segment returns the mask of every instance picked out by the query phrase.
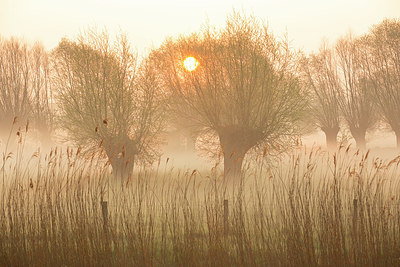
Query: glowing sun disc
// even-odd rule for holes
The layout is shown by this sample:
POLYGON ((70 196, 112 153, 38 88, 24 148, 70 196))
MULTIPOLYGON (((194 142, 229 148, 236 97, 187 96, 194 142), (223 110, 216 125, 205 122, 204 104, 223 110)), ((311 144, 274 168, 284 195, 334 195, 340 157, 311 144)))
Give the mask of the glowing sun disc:
POLYGON ((195 70, 198 67, 199 63, 194 57, 187 57, 184 61, 184 66, 186 70, 190 71, 190 72, 195 70))

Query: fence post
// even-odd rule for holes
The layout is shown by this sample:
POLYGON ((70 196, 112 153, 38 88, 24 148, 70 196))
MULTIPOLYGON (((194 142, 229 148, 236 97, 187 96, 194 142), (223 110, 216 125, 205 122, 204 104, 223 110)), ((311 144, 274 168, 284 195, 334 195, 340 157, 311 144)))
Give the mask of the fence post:
POLYGON ((103 226, 105 231, 109 230, 108 229, 108 202, 106 201, 101 200, 101 204, 103 220, 103 226))
POLYGON ((229 220, 228 222, 229 216, 229 212, 228 201, 226 198, 224 201, 224 234, 225 236, 228 235, 229 231, 229 220))

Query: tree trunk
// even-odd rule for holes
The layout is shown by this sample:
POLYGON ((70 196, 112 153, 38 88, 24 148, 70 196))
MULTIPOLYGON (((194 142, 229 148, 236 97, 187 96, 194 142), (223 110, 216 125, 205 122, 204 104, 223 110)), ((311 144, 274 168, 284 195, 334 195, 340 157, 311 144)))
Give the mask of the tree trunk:
POLYGON ((113 174, 115 178, 122 179, 129 177, 129 175, 133 172, 134 162, 134 156, 124 157, 119 156, 121 157, 111 158, 110 162, 113 170, 113 174))
POLYGON ((246 153, 240 152, 244 150, 240 149, 236 149, 233 147, 225 147, 223 148, 224 158, 224 177, 226 182, 231 181, 235 182, 240 181, 242 172, 242 167, 243 159, 246 153))
POLYGON ((225 182, 236 182, 240 181, 242 172, 242 166, 243 160, 245 155, 248 150, 247 146, 240 142, 234 134, 231 134, 220 137, 220 142, 222 149, 224 157, 224 176, 225 182))
POLYGON ((258 130, 252 129, 247 127, 235 125, 231 125, 229 126, 221 127, 218 132, 219 136, 220 144, 223 152, 224 158, 224 174, 225 182, 236 182, 241 181, 242 175, 242 166, 243 160, 245 156, 249 149, 253 147, 262 137, 262 133, 258 130))
POLYGON ((113 170, 113 174, 115 178, 123 179, 128 177, 132 173, 134 165, 134 159, 137 152, 136 147, 134 142, 127 137, 121 138, 115 137, 111 137, 113 138, 109 138, 108 142, 104 141, 104 148, 113 170))
POLYGON ((366 130, 360 129, 351 129, 351 131, 352 135, 356 142, 357 147, 361 150, 365 150, 366 148, 366 141, 365 137, 366 135, 366 130))
POLYGON ((331 128, 327 129, 322 129, 324 132, 326 136, 326 141, 327 149, 330 151, 335 151, 337 148, 337 135, 339 131, 339 128, 331 128))

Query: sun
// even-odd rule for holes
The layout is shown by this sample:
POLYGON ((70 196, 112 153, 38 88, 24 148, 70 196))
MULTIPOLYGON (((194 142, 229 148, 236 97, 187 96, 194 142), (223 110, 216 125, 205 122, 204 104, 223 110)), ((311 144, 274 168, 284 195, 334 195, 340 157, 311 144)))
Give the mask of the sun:
POLYGON ((199 63, 197 59, 193 57, 187 57, 184 61, 183 63, 186 70, 190 71, 190 72, 195 70, 198 67, 199 63))

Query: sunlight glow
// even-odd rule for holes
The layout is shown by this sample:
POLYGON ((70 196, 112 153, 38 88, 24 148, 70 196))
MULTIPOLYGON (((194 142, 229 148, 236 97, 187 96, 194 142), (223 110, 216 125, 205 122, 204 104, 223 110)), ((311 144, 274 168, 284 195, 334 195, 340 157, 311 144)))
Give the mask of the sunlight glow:
POLYGON ((199 63, 194 57, 187 57, 184 61, 183 63, 186 70, 190 71, 190 72, 195 70, 198 67, 199 63))

